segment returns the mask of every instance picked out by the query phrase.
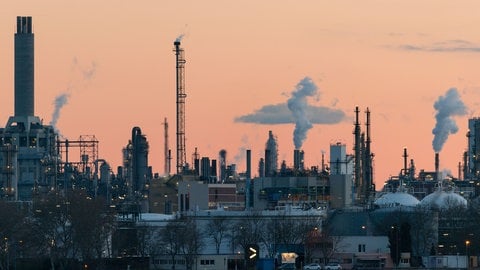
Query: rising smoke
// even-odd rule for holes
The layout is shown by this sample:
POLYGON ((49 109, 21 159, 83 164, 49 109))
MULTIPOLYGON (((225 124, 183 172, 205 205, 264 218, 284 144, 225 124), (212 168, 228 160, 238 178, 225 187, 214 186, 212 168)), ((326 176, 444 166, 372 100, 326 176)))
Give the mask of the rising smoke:
POLYGON ((57 95, 54 101, 54 109, 50 123, 50 125, 54 127, 55 130, 57 130, 57 127, 56 127, 58 120, 60 116, 60 112, 64 105, 66 105, 70 96, 70 94, 68 93, 63 93, 58 95, 57 95))
MULTIPOLYGON (((291 94, 292 97, 285 103, 274 104, 270 105, 265 105, 252 113, 236 117, 234 120, 236 122, 262 124, 266 125, 279 124, 289 124, 294 123, 296 126, 294 134, 294 143, 296 149, 300 148, 305 140, 307 131, 311 128, 313 124, 336 124, 342 122, 346 117, 345 112, 339 109, 320 106, 311 105, 307 103, 307 97, 318 97, 317 87, 309 77, 305 77, 298 84, 295 90, 291 94)), ((337 105, 335 101, 332 106, 337 105)))
MULTIPOLYGON (((235 122, 262 124, 268 125, 275 124, 288 124, 295 123, 295 120, 286 103, 282 103, 280 104, 266 105, 252 113, 240 116, 234 119, 235 122)), ((342 110, 320 106, 315 106, 307 104, 306 113, 309 120, 312 124, 334 124, 339 123, 345 119, 346 115, 342 110)))
POLYGON ((175 40, 175 42, 181 42, 181 41, 185 35, 186 34, 180 34, 175 40))
POLYGON ((238 164, 239 163, 243 160, 244 160, 246 155, 246 151, 248 148, 249 143, 249 139, 247 135, 245 133, 241 138, 241 145, 238 149, 236 154, 234 156, 234 162, 238 164))
POLYGON ((450 88, 445 94, 444 96, 440 96, 436 102, 434 103, 434 107, 437 112, 435 117, 436 119, 436 124, 432 132, 434 135, 433 141, 432 143, 434 151, 437 153, 441 151, 445 142, 450 134, 454 134, 458 131, 458 127, 453 117, 456 116, 462 116, 467 114, 467 108, 463 102, 460 98, 459 94, 456 88, 450 88))
POLYGON ((293 138, 295 149, 301 149, 303 143, 306 138, 308 130, 314 127, 307 117, 307 97, 313 97, 317 95, 317 87, 309 77, 306 77, 297 84, 296 89, 292 92, 292 96, 287 102, 288 107, 292 113, 295 120, 295 129, 293 134, 293 138))
POLYGON ((79 65, 78 59, 74 56, 72 63, 72 72, 71 77, 66 90, 62 93, 56 96, 53 103, 54 107, 50 124, 58 133, 57 123, 61 115, 61 111, 66 104, 68 104, 68 101, 72 94, 73 90, 81 87, 85 87, 95 76, 97 71, 97 64, 92 61, 91 66, 86 68, 79 65), (81 75, 80 80, 76 74, 80 73, 81 75))

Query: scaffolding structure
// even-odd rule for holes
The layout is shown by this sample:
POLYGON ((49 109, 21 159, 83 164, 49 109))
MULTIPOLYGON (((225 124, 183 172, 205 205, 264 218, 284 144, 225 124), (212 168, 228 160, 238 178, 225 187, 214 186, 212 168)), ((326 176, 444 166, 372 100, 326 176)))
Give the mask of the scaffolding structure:
POLYGON ((78 170, 84 174, 90 175, 92 172, 91 168, 95 168, 98 157, 98 146, 99 142, 94 135, 81 135, 78 140, 71 141, 67 139, 63 141, 58 139, 57 144, 58 153, 62 160, 65 158, 63 162, 60 169, 63 171, 67 163, 70 166, 74 166, 78 170), (79 160, 73 162, 69 160, 69 152, 71 147, 79 148, 79 160))

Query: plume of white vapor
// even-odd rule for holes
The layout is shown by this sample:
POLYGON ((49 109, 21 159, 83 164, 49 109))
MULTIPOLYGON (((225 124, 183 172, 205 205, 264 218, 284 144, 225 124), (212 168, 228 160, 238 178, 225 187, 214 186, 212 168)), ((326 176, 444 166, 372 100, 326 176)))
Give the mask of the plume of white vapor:
POLYGON ((70 93, 63 93, 58 95, 57 95, 54 101, 54 109, 50 123, 50 125, 54 127, 55 130, 58 130, 57 129, 56 125, 60 116, 60 112, 64 105, 66 105, 70 96, 70 93))
POLYGON ((295 121, 295 129, 293 134, 293 138, 295 149, 301 149, 303 143, 306 138, 308 130, 312 128, 313 126, 307 117, 306 110, 308 105, 307 102, 307 97, 313 97, 317 96, 317 86, 313 82, 311 78, 305 76, 297 85, 295 90, 290 94, 292 94, 291 98, 287 102, 288 107, 290 111, 291 111, 295 121))
POLYGON ((66 90, 62 93, 56 96, 54 102, 54 109, 52 114, 52 118, 50 124, 54 129, 58 131, 56 126, 60 117, 62 108, 68 103, 68 100, 71 96, 72 91, 76 89, 81 87, 81 83, 87 84, 92 81, 95 76, 97 72, 97 66, 96 62, 92 61, 91 66, 87 68, 84 68, 80 66, 78 59, 75 56, 72 61, 72 78, 74 74, 80 72, 82 76, 81 75, 81 80, 70 79, 69 85, 66 90))
POLYGON ((456 116, 462 116, 467 114, 467 108, 463 102, 460 98, 459 94, 456 88, 450 88, 445 94, 444 96, 440 96, 436 102, 434 103, 434 107, 437 112, 435 116, 436 120, 436 124, 432 132, 434 135, 433 141, 432 143, 434 151, 437 153, 441 151, 445 142, 450 134, 454 134, 458 131, 458 127, 453 117, 456 116))
POLYGON ((185 35, 186 34, 182 34, 180 35, 176 38, 175 42, 181 42, 181 41, 185 35))

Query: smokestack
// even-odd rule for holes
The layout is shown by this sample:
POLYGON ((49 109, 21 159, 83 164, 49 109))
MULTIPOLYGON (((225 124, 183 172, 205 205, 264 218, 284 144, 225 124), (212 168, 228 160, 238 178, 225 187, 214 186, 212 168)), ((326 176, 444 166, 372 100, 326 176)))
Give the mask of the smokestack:
POLYGON ((435 180, 439 180, 439 154, 437 151, 435 154, 435 180))
POLYGON ((185 88, 185 77, 184 79, 185 65, 184 50, 180 46, 180 36, 174 43, 175 48, 174 50, 176 58, 176 103, 177 139, 177 174, 182 173, 184 168, 186 164, 186 156, 185 133, 185 101, 186 97, 185 88))
POLYGON ((226 159, 227 151, 223 149, 219 151, 219 161, 220 171, 219 175, 220 177, 219 181, 222 183, 225 181, 226 177, 226 159))
POLYGON ((303 170, 304 168, 304 151, 302 150, 295 149, 294 152, 294 169, 297 170, 303 170))
POLYGON ((407 149, 405 146, 404 151, 403 157, 404 159, 404 174, 406 177, 408 169, 407 166, 407 160, 408 158, 407 149))
POLYGON ((25 17, 17 16, 17 33, 15 33, 15 69, 14 73, 15 89, 15 109, 14 116, 34 116, 34 35, 32 32, 32 17, 25 17))
POLYGON ((251 150, 249 149, 247 150, 246 151, 246 176, 247 180, 250 180, 251 178, 251 150))

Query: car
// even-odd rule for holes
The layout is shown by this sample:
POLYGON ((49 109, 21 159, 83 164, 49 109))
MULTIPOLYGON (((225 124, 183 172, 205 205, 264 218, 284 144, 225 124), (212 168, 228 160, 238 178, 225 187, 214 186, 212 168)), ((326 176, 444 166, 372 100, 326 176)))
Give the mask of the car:
POLYGON ((282 264, 278 269, 285 270, 295 270, 296 268, 294 263, 284 263, 286 264, 282 264))
POLYGON ((327 270, 341 270, 342 268, 340 264, 336 263, 329 263, 322 269, 327 270))
POLYGON ((315 263, 311 263, 309 264, 304 266, 303 269, 304 270, 321 270, 322 268, 319 264, 315 263))

